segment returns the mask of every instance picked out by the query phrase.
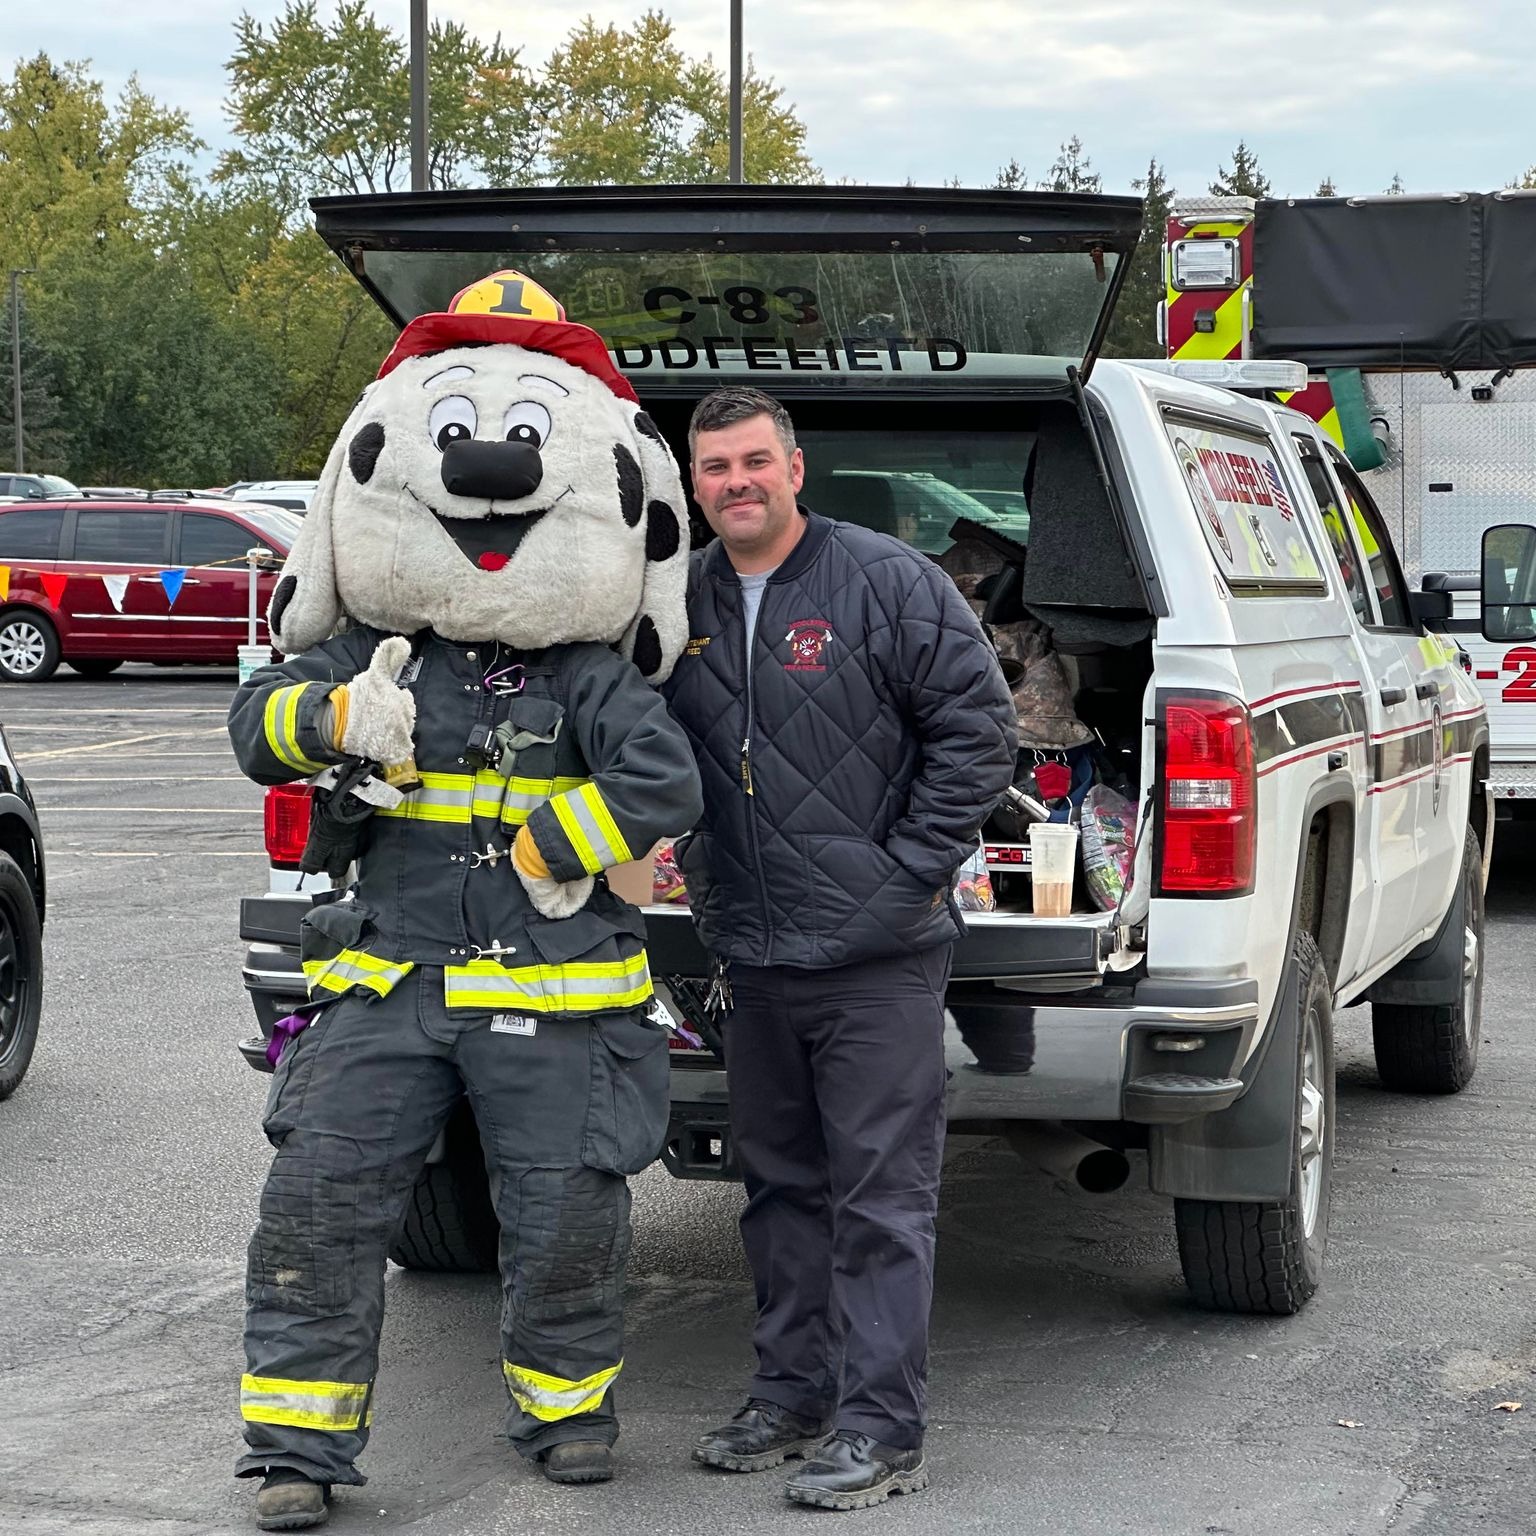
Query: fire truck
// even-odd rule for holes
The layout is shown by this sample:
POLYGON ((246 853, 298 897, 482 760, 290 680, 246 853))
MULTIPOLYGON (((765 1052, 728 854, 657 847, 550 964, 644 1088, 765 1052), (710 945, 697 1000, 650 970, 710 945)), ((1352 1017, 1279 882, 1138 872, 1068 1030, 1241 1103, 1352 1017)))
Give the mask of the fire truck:
MULTIPOLYGON (((1487 526, 1532 519, 1536 505, 1536 191, 1509 190, 1488 194, 1254 200, 1240 196, 1176 199, 1164 244, 1166 293, 1158 321, 1167 356, 1193 377, 1210 363, 1213 382, 1227 382, 1234 365, 1282 358, 1308 364, 1308 386, 1277 397, 1316 420, 1336 443, 1356 473, 1342 476, 1351 501, 1361 494, 1377 505, 1394 537, 1411 585, 1441 586, 1452 591, 1463 654, 1488 708, 1493 739, 1489 786, 1504 815, 1536 816, 1536 646, 1485 642, 1475 624, 1481 538, 1487 526)), ((1370 536, 1357 506, 1339 513, 1353 522, 1353 537, 1339 540, 1371 561, 1370 536)))

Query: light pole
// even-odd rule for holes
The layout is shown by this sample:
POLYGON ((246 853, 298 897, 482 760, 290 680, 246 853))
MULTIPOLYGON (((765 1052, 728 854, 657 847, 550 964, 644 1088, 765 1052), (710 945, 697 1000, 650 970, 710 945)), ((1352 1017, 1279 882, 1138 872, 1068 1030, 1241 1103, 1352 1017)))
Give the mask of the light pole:
POLYGON ((742 0, 730 0, 730 32, 729 181, 739 184, 744 180, 742 102, 743 88, 743 37, 742 0))
POLYGON ((14 437, 15 441, 15 469, 19 473, 24 471, 24 451, 20 344, 19 277, 30 274, 34 269, 11 269, 9 273, 10 294, 14 437))
POLYGON ((429 183, 428 153, 429 109, 427 67, 428 35, 427 0, 410 0, 410 99, 411 121, 411 190, 418 192, 427 190, 429 183))

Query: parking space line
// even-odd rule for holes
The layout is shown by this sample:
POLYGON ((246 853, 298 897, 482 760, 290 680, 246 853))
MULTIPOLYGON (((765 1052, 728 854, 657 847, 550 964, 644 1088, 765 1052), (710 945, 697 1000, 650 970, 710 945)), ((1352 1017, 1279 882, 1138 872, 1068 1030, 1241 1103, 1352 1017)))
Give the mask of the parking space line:
POLYGON ((167 740, 182 738, 203 737, 222 732, 223 725, 196 731, 164 731, 43 752, 25 754, 24 767, 29 762, 53 758, 68 757, 90 752, 116 750, 124 746, 150 741, 167 740))
POLYGON ((48 804, 41 808, 44 821, 67 815, 97 814, 128 815, 161 814, 170 815, 222 815, 261 816, 261 807, 148 807, 114 806, 86 807, 48 804))
MULTIPOLYGON (((80 849, 49 849, 46 857, 51 865, 57 858, 72 857, 137 859, 162 858, 175 858, 184 860, 189 856, 186 850, 142 851, 111 851, 80 849)), ((241 850, 200 850, 195 855, 197 859, 226 857, 235 858, 258 858, 265 862, 268 856, 263 849, 241 850)))
POLYGON ((108 783, 118 784, 129 783, 206 782, 250 782, 237 772, 225 774, 167 774, 90 776, 25 774, 28 784, 41 783, 85 784, 108 783))

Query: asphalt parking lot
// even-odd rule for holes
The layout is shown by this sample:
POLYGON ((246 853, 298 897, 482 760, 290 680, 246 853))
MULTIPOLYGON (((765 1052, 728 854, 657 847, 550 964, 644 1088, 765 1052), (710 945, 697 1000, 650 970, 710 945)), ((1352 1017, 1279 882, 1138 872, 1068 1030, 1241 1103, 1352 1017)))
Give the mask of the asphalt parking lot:
MULTIPOLYGON (((1357 1536, 1530 1532, 1536 1326, 1532 1321, 1536 1048, 1530 1014, 1536 837, 1501 828, 1490 895, 1484 1041, 1477 1079, 1459 1098, 1423 1101, 1384 1094, 1376 1082, 1364 1009, 1338 1020, 1339 1124, 1328 1283, 1296 1319, 1232 1319, 1198 1313, 1184 1296, 1167 1205, 1145 1192, 1142 1162, 1119 1194, 1095 1198, 1058 1188, 991 1141, 951 1144, 943 1203, 932 1355, 931 1490, 851 1519, 895 1532, 967 1531, 1072 1536, 1357 1536)), ((264 883, 259 790, 237 776, 222 727, 234 672, 129 667, 101 683, 63 671, 47 685, 0 687, 0 718, 39 801, 49 867, 44 1023, 30 1077, 0 1112, 0 1531, 52 1536, 188 1536, 250 1529, 251 1485, 234 1483, 243 1260, 268 1151, 257 1124, 264 1085, 235 1052, 252 1019, 240 984, 236 902, 264 883)), ((392 1273, 368 1487, 340 1493, 329 1530, 453 1533, 798 1531, 835 1516, 784 1505, 774 1472, 746 1478, 690 1467, 690 1438, 734 1409, 749 1361, 750 1288, 736 1242, 734 1188, 675 1184, 657 1168, 638 1179, 619 1477, 605 1488, 555 1489, 520 1463, 501 1439, 496 1286, 490 1279, 392 1273)))

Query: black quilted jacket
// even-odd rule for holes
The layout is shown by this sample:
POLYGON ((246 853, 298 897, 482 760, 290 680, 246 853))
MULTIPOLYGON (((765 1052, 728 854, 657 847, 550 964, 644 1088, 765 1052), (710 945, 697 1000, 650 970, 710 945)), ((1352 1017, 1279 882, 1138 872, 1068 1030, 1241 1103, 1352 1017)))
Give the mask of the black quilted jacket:
POLYGON ((949 893, 953 873, 975 845, 978 829, 1011 780, 1016 742, 1015 713, 996 656, 971 609, 942 570, 896 538, 803 511, 808 529, 764 591, 748 668, 741 584, 718 540, 694 557, 689 590, 690 642, 665 688, 674 714, 691 737, 703 778, 705 814, 677 851, 701 937, 711 952, 749 964, 822 968, 951 942, 964 930, 949 893))

